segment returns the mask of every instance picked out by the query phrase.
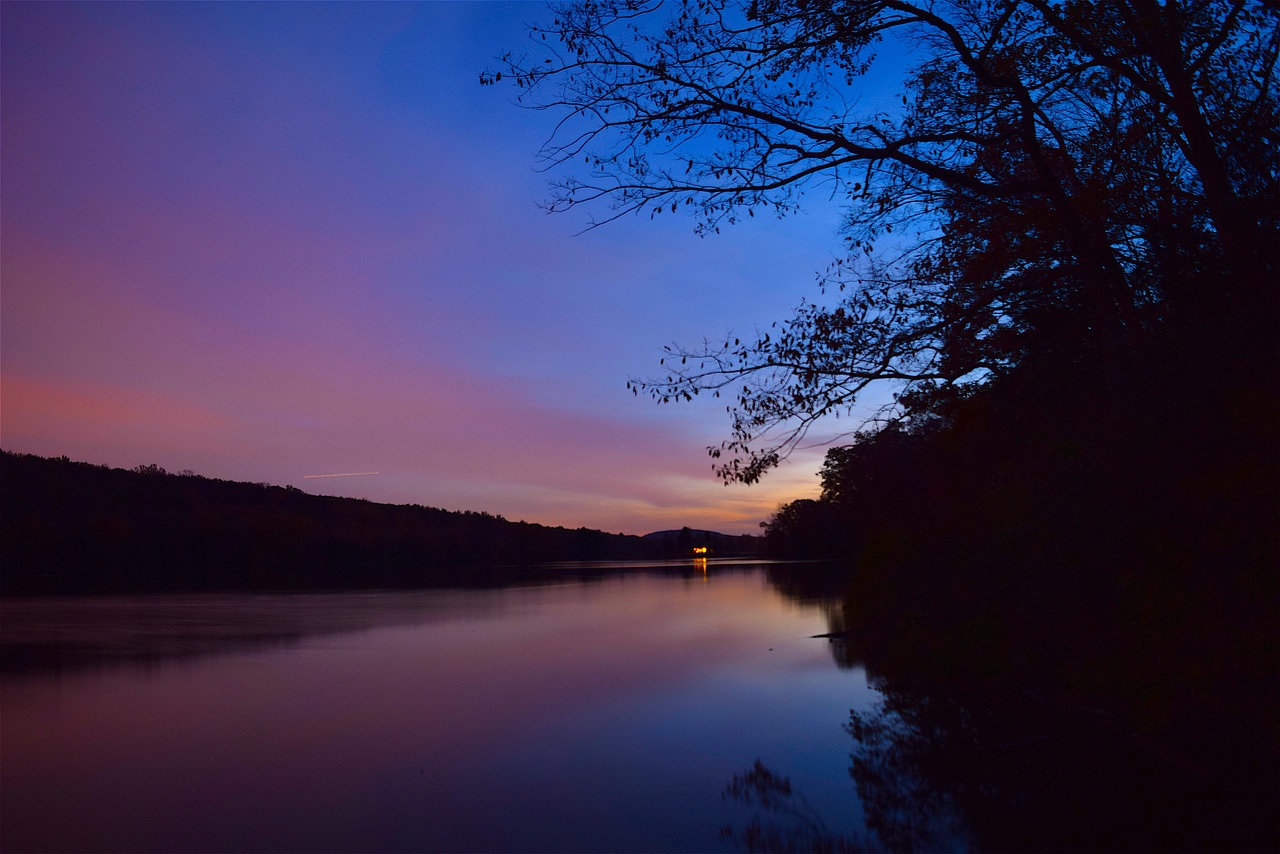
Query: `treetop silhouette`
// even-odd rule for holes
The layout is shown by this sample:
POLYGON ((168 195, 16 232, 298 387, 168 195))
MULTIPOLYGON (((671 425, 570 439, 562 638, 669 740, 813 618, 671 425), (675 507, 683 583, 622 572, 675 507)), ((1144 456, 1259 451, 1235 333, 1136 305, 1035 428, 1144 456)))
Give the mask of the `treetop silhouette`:
POLYGON ((593 226, 632 213, 692 212, 704 233, 760 211, 784 215, 803 204, 805 191, 819 190, 845 202, 848 256, 827 270, 820 302, 803 302, 791 317, 756 335, 667 348, 664 375, 630 382, 664 404, 705 393, 731 395, 731 438, 709 450, 725 480, 753 482, 795 448, 819 419, 848 412, 872 383, 895 382, 900 391, 886 421, 934 419, 952 402, 1036 359, 1068 360, 1130 348, 1172 314, 1275 309, 1277 213, 1280 209, 1280 111, 1273 79, 1280 46, 1280 12, 1265 2, 954 0, 947 2, 765 0, 662 3, 633 0, 584 0, 558 7, 550 24, 533 28, 529 52, 508 55, 481 82, 513 79, 523 104, 564 114, 541 157, 560 174, 546 207, 557 212, 585 205, 608 210, 593 226), (902 81, 901 107, 893 110, 864 105, 876 52, 907 49, 915 64, 902 81))

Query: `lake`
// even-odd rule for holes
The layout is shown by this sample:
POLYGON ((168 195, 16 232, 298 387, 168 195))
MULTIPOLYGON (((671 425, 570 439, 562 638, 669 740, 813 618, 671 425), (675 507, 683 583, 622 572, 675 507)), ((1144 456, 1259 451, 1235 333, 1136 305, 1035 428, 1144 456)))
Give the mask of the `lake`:
POLYGON ((712 561, 631 567, 580 565, 526 587, 289 594, 223 594, 6 600, 0 603, 0 721, 0 843, 5 850, 232 851, 714 851, 738 848, 757 807, 726 788, 760 762, 789 781, 806 821, 834 835, 861 834, 864 820, 850 772, 849 710, 870 708, 877 696, 861 667, 837 664, 836 644, 812 636, 830 630, 835 601, 805 589, 806 567, 712 561))

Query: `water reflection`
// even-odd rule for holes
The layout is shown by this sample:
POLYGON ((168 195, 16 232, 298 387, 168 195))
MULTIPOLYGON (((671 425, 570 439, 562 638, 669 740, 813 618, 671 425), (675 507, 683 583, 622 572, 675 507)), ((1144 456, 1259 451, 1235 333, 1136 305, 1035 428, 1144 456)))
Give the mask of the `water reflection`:
POLYGON ((734 776, 724 792, 726 797, 754 810, 750 821, 739 830, 728 824, 721 831, 722 837, 731 840, 742 850, 757 852, 856 852, 877 850, 868 835, 860 833, 842 837, 831 829, 820 810, 816 809, 803 792, 793 787, 790 779, 776 774, 757 759, 750 769, 734 776))
MULTIPOLYGON (((863 818, 862 830, 849 834, 833 833, 806 803, 807 791, 790 780, 788 766, 756 763, 731 777, 725 796, 754 809, 750 819, 723 831, 741 848, 750 851, 1252 851, 1275 850, 1280 841, 1280 776, 1272 746, 1244 740, 1209 723, 1186 728, 1183 746, 1153 739, 1102 710, 1043 697, 1024 682, 1000 681, 983 669, 980 649, 965 650, 976 663, 970 667, 952 650, 947 671, 927 671, 846 629, 838 609, 828 612, 829 650, 841 667, 863 667, 879 700, 852 710, 845 729, 851 739, 848 768, 863 818)), ((1142 674, 1134 674, 1136 691, 1142 674)))
POLYGON ((488 567, 474 588, 460 588, 264 594, 207 594, 138 596, 32 597, 0 599, 0 673, 12 676, 24 673, 44 673, 129 663, 145 669, 171 659, 187 659, 255 648, 296 644, 306 637, 448 618, 467 619, 502 606, 502 597, 468 597, 466 589, 506 589, 561 585, 590 585, 624 574, 708 579, 708 575, 757 571, 764 565, 783 573, 789 565, 737 559, 694 559, 642 562, 574 562, 505 568, 496 574, 488 567))
POLYGON ((593 564, 541 568, 515 587, 322 594, 172 596, 0 601, 0 813, 3 850, 916 850, 1274 850, 1278 780, 1269 757, 1244 755, 1211 725, 1186 728, 1188 744, 1224 744, 1220 750, 1171 752, 1096 710, 1050 703, 1032 690, 1002 685, 981 670, 981 650, 951 650, 946 670, 930 673, 848 628, 838 597, 844 578, 822 566, 689 560, 640 567, 593 564))
POLYGON ((0 671, 9 676, 55 672, 133 662, 145 669, 170 659, 187 659, 262 647, 294 645, 306 636, 366 630, 375 626, 411 622, 476 607, 465 599, 411 593, 367 592, 336 595, 320 594, 218 594, 52 598, 37 598, 0 601, 0 671))
POLYGON ((851 769, 870 827, 888 848, 901 851, 947 850, 1135 851, 1274 850, 1277 842, 1278 778, 1264 747, 1250 755, 1233 750, 1203 751, 1219 734, 1207 730, 1185 732, 1188 742, 1201 742, 1193 753, 1179 754, 1097 710, 1051 703, 1028 691, 991 685, 959 692, 891 677, 880 684, 883 700, 872 710, 854 710, 848 729, 854 740, 851 769))
POLYGON ((70 647, 56 670, 27 666, 0 674, 0 813, 3 850, 330 850, 715 851, 733 847, 717 831, 745 820, 749 812, 720 792, 745 755, 786 767, 835 834, 850 835, 860 827, 841 724, 850 705, 865 706, 872 698, 861 672, 833 668, 827 642, 813 639, 828 623, 813 599, 781 596, 757 567, 712 561, 704 572, 690 560, 624 575, 603 567, 574 567, 569 576, 525 586, 482 590, 378 591, 324 595, 159 597, 3 603, 6 649, 70 647))

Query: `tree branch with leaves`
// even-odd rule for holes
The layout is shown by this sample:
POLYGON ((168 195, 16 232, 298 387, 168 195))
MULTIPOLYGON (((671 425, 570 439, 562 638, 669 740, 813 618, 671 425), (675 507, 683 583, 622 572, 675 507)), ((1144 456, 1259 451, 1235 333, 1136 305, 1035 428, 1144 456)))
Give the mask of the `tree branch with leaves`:
POLYGON ((792 317, 751 338, 668 348, 663 375, 630 383, 664 404, 706 393, 730 396, 731 437, 710 452, 725 480, 753 482, 799 445, 819 419, 849 412, 872 383, 899 385, 897 419, 928 415, 918 407, 995 379, 1040 353, 1137 339, 1179 300, 1177 266, 1193 250, 1229 272, 1215 293, 1188 295, 1194 300, 1270 298, 1276 266, 1280 117, 1273 79, 1280 39, 1276 8, 1258 0, 1199 2, 1017 0, 664 2, 648 0, 582 0, 555 8, 550 24, 532 28, 529 51, 509 54, 481 82, 513 81, 525 106, 563 114, 541 155, 544 167, 558 174, 546 208, 605 210, 589 228, 632 214, 692 213, 702 234, 763 211, 784 217, 816 189, 844 201, 847 257, 823 277, 823 304, 803 302, 792 317), (910 51, 916 63, 902 81, 901 108, 865 107, 877 50, 910 51))

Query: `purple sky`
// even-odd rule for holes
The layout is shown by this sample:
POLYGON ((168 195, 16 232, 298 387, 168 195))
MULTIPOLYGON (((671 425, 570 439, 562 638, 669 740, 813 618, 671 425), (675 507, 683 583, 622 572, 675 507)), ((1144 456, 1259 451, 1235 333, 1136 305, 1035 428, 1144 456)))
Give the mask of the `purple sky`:
POLYGON ((514 107, 511 88, 478 86, 478 73, 525 39, 523 24, 546 17, 542 4, 454 3, 429 5, 5 3, 2 8, 0 439, 4 449, 127 467, 151 463, 221 478, 291 484, 312 492, 498 513, 512 519, 635 533, 685 525, 751 533, 783 500, 816 495, 820 449, 796 457, 757 487, 721 486, 703 449, 724 439, 729 423, 720 400, 662 408, 625 390, 627 377, 657 373, 661 345, 760 327, 787 315, 837 251, 838 210, 819 206, 783 222, 758 217, 710 239, 695 237, 690 220, 630 218, 581 235, 588 211, 549 216, 536 207, 547 193, 534 159, 555 117, 514 107), (311 474, 380 472, 362 477, 306 479, 311 474))

